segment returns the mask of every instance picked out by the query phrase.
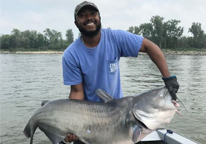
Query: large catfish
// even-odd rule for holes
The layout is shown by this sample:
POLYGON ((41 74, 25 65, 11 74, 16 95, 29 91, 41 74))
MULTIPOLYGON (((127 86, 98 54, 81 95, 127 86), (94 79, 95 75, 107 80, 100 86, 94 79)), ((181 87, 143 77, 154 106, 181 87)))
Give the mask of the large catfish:
POLYGON ((160 87, 140 94, 136 96, 126 97, 119 99, 113 99, 102 90, 97 90, 96 92, 98 96, 102 98, 104 102, 92 102, 88 101, 67 99, 57 100, 45 103, 41 108, 36 111, 29 121, 24 130, 25 136, 30 138, 30 144, 34 143, 33 142, 33 136, 37 127, 44 132, 53 144, 56 144, 63 140, 68 134, 73 134, 77 136, 79 140, 87 144, 132 144, 136 143, 141 140, 147 135, 158 128, 160 128, 165 124, 169 123, 177 110, 177 104, 172 100, 171 96, 168 91, 166 87, 160 87))

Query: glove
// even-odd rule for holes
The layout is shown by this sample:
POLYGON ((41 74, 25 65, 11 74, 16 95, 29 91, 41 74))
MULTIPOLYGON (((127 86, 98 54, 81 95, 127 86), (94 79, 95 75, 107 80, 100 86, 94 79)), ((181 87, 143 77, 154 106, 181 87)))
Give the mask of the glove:
POLYGON ((179 83, 178 85, 177 79, 175 75, 168 77, 164 77, 162 78, 165 84, 165 85, 170 93, 172 97, 173 100, 176 100, 177 98, 176 94, 179 88, 179 83))

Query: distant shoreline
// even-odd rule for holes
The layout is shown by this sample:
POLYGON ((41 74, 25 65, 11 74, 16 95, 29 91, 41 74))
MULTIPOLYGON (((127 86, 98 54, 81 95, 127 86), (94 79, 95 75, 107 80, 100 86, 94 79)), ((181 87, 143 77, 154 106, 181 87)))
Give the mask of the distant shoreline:
POLYGON ((63 54, 63 51, 18 51, 14 52, 6 51, 0 51, 0 54, 63 54))
MULTIPOLYGON (((206 56, 206 52, 205 50, 203 51, 188 51, 172 50, 164 49, 161 51, 165 54, 163 55, 195 55, 206 56)), ((63 54, 63 51, 18 51, 14 52, 6 51, 0 51, 0 54, 63 54)), ((140 53, 140 55, 143 54, 145 53, 140 53)))
POLYGON ((165 54, 163 55, 193 55, 206 56, 206 50, 201 50, 203 51, 198 50, 194 51, 196 50, 188 50, 184 51, 178 50, 172 50, 164 49, 161 51, 165 54))

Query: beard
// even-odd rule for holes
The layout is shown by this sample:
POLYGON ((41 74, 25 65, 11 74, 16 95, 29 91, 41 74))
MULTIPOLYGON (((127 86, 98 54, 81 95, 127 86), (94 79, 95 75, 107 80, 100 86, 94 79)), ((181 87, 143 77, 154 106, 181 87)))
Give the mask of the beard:
POLYGON ((82 35, 84 35, 88 37, 92 37, 96 36, 99 32, 101 28, 101 21, 98 25, 97 23, 96 30, 92 31, 88 31, 83 28, 84 27, 78 26, 78 28, 82 35))

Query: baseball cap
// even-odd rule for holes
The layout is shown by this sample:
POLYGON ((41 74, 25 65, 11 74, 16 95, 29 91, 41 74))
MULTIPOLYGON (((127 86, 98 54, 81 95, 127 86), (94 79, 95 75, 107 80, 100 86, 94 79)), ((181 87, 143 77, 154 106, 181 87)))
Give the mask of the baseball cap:
POLYGON ((76 6, 74 13, 74 18, 82 8, 86 6, 90 6, 94 8, 99 12, 99 10, 95 4, 91 2, 85 1, 76 6))

